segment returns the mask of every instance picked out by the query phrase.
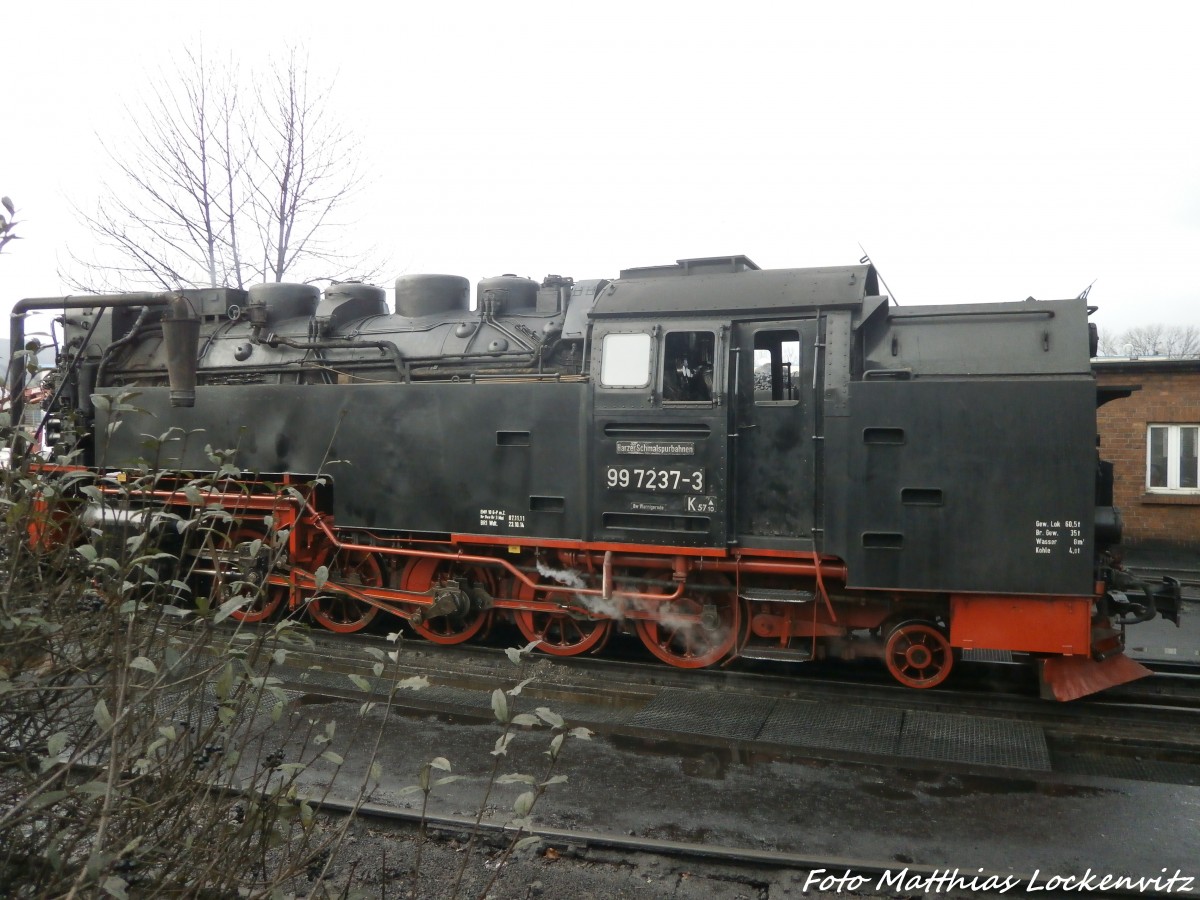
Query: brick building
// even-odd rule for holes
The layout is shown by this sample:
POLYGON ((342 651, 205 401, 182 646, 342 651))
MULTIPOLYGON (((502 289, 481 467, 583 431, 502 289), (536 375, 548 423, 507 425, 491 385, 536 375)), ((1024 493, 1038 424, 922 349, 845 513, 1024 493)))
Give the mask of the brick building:
POLYGON ((1200 445, 1200 359, 1097 359, 1093 362, 1099 388, 1141 387, 1126 397, 1109 401, 1098 409, 1098 426, 1102 456, 1115 466, 1114 503, 1121 511, 1125 522, 1124 543, 1131 556, 1195 565, 1200 563, 1200 465, 1197 450, 1200 445))

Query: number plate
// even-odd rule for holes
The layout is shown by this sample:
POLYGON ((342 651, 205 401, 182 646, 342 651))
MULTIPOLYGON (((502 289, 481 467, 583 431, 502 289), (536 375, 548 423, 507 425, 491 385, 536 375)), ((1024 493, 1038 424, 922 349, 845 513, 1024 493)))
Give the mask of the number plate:
POLYGON ((641 467, 619 466, 607 466, 605 474, 605 483, 607 488, 614 490, 642 491, 658 493, 703 494, 707 486, 703 468, 680 466, 651 466, 641 467))

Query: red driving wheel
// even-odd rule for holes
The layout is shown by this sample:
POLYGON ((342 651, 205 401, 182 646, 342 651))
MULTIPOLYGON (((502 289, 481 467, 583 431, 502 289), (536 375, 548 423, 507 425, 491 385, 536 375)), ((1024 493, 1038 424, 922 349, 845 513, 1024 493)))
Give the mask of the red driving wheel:
POLYGON ((953 651, 944 633, 933 623, 922 621, 902 622, 890 631, 885 647, 884 658, 889 671, 901 684, 913 688, 932 688, 944 682, 949 675, 953 666, 953 651))
MULTIPOLYGON (((514 611, 514 619, 518 628, 527 641, 539 641, 538 650, 551 655, 567 657, 580 654, 603 647, 611 631, 611 619, 594 619, 585 615, 562 611, 522 610, 514 611)), ((519 582, 516 594, 517 600, 528 601, 544 595, 538 595, 532 587, 524 582, 519 582)))
MULTIPOLYGON (((463 643, 480 634, 490 622, 491 610, 479 610, 458 614, 452 614, 434 617, 420 622, 409 620, 410 626, 421 636, 435 643, 449 645, 463 643)), ((438 582, 450 577, 453 572, 453 566, 449 561, 430 558, 415 558, 406 567, 402 581, 405 590, 420 593, 427 592, 438 582)), ((490 570, 476 569, 469 572, 486 586, 491 582, 490 570)))
POLYGON ((671 665, 682 668, 701 668, 716 663, 732 651, 738 640, 741 622, 741 606, 727 579, 719 573, 702 573, 689 578, 684 596, 674 601, 665 601, 648 608, 654 613, 654 619, 637 619, 636 629, 643 642, 653 655, 671 665))
POLYGON ((230 554, 240 545, 263 539, 263 532, 255 527, 243 525, 234 528, 226 535, 220 538, 214 538, 214 559, 213 590, 216 597, 222 597, 229 589, 244 595, 253 594, 253 599, 245 605, 231 612, 230 617, 239 622, 256 623, 269 619, 276 613, 288 592, 288 588, 264 582, 258 585, 252 576, 248 576, 230 554))
POLYGON ((322 554, 317 565, 327 565, 329 573, 327 586, 317 592, 308 602, 308 614, 325 628, 338 633, 352 633, 364 629, 377 615, 379 608, 352 596, 338 591, 331 586, 342 583, 350 587, 381 587, 384 581, 379 559, 372 553, 356 550, 335 550, 332 556, 322 554))

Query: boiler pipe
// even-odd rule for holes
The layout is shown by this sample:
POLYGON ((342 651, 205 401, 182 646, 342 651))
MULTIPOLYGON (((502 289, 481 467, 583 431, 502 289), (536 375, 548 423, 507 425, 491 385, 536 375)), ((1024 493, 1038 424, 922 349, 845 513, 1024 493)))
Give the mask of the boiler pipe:
MULTIPOLYGON (((19 426, 24 405, 24 392, 26 381, 25 363, 20 354, 24 349, 25 341, 24 320, 28 312, 38 310, 61 309, 89 309, 100 307, 108 309, 141 306, 165 306, 180 293, 176 292, 136 292, 112 295, 72 296, 49 298, 25 298, 16 303, 10 317, 10 337, 11 357, 7 382, 10 396, 10 421, 15 429, 19 426)), ((19 436, 14 436, 14 450, 20 441, 19 436)))

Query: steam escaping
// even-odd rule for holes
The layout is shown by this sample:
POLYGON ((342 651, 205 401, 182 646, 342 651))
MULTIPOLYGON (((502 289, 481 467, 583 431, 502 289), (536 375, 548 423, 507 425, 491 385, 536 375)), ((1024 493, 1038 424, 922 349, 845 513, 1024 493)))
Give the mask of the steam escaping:
POLYGON ((543 577, 568 587, 582 589, 586 587, 586 582, 582 574, 573 569, 555 569, 547 565, 539 557, 536 561, 536 568, 539 574, 543 577))
MULTIPOLYGON (((619 592, 614 592, 613 598, 607 600, 600 596, 574 594, 571 605, 583 609, 592 616, 611 619, 619 622, 624 618, 627 602, 622 599, 619 592)), ((582 573, 574 569, 554 569, 539 559, 535 562, 538 573, 543 577, 572 588, 583 589, 587 586, 586 580, 582 573)))
MULTIPOLYGON (((610 600, 597 595, 574 594, 569 605, 584 610, 592 616, 604 618, 620 623, 630 609, 651 614, 660 627, 659 640, 673 651, 685 655, 702 655, 706 649, 723 645, 729 638, 732 624, 720 615, 715 623, 696 622, 695 616, 701 604, 686 600, 682 609, 676 602, 662 602, 636 598, 616 590, 610 600), (690 615, 683 611, 691 606, 690 615)), ((555 569, 539 559, 535 562, 537 571, 543 578, 571 588, 583 589, 588 585, 584 574, 574 568, 555 569)))
MULTIPOLYGON (((624 606, 615 599, 606 601, 602 598, 579 594, 575 594, 570 602, 563 606, 572 606, 583 610, 593 616, 619 620, 624 616, 624 606)), ((547 565, 539 558, 536 562, 537 572, 544 578, 571 588, 582 589, 587 587, 586 577, 576 569, 556 569, 547 565)))

